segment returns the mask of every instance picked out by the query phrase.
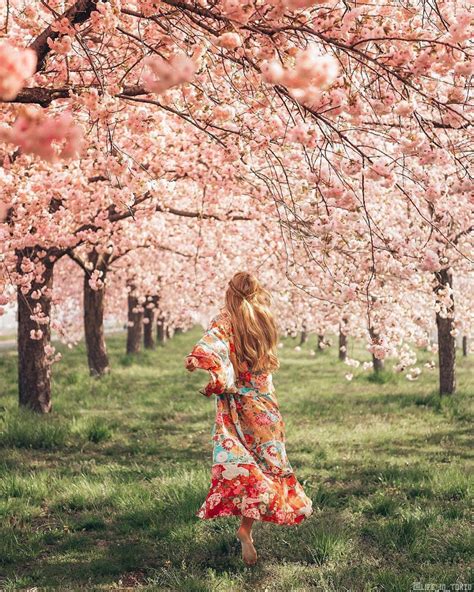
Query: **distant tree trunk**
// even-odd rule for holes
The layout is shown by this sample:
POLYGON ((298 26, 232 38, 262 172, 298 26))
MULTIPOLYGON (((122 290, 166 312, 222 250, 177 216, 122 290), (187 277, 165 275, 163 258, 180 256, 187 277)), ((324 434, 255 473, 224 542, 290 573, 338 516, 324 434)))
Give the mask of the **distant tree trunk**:
POLYGON ((105 286, 97 290, 92 289, 89 282, 90 276, 86 271, 84 274, 83 293, 84 303, 84 325, 87 354, 90 375, 99 377, 110 372, 110 368, 105 339, 104 334, 104 310, 105 286))
POLYGON ((319 351, 323 351, 324 347, 324 334, 318 334, 318 338, 317 347, 319 351))
POLYGON ((164 316, 159 316, 158 320, 157 321, 157 339, 158 343, 162 344, 166 343, 167 339, 167 333, 164 316))
POLYGON ((339 333, 339 360, 344 361, 347 359, 347 335, 343 332, 342 327, 342 326, 340 326, 339 333))
MULTIPOLYGON (((384 369, 384 363, 382 359, 378 358, 373 354, 372 353, 372 357, 373 369, 376 374, 384 369)), ((379 335, 371 326, 369 329, 369 333, 371 338, 373 342, 377 342, 379 335)))
POLYGON ((468 338, 467 336, 463 336, 462 341, 462 348, 463 356, 467 356, 468 354, 468 338))
POLYGON ((383 360, 372 355, 373 368, 376 373, 377 373, 383 370, 384 368, 384 364, 383 360))
POLYGON ((138 297, 135 295, 133 286, 131 286, 128 298, 128 316, 127 339, 127 343, 126 348, 127 354, 135 354, 140 353, 143 328, 143 307, 140 305, 138 297))
MULTIPOLYGON (((450 298, 450 304, 447 311, 447 318, 443 318, 438 311, 436 314, 436 318, 438 337, 438 351, 439 361, 440 395, 449 394, 454 394, 456 389, 455 370, 456 348, 456 341, 455 337, 452 333, 454 329, 454 302, 452 292, 450 298)), ((443 269, 435 273, 438 284, 435 288, 435 292, 438 293, 452 287, 453 283, 452 273, 447 269, 443 269)))
MULTIPOLYGON (((51 400, 51 367, 44 348, 50 344, 51 335, 50 321, 40 324, 30 318, 36 306, 41 305, 41 313, 49 319, 51 311, 51 294, 53 283, 53 274, 54 264, 48 255, 41 260, 45 268, 43 274, 44 282, 40 283, 33 281, 31 289, 27 294, 23 294, 19 286, 17 293, 18 319, 18 366, 19 404, 40 413, 49 413, 52 407, 51 400), (33 299, 31 294, 35 291, 41 291, 40 299, 33 299), (40 339, 32 339, 30 334, 34 331, 42 331, 32 335, 37 336, 41 335, 40 339)), ((36 254, 36 249, 31 254, 17 253, 18 257, 17 266, 18 272, 22 273, 21 264, 24 257, 34 261, 36 254)))
POLYGON ((305 327, 304 326, 301 332, 300 343, 301 346, 307 342, 308 338, 308 334, 305 327))
POLYGON ((171 338, 171 331, 169 325, 165 324, 165 332, 166 338, 167 340, 171 338))
POLYGON ((155 341, 153 333, 156 308, 155 307, 155 302, 153 297, 147 297, 147 300, 145 304, 144 317, 144 345, 145 349, 155 349, 155 341))

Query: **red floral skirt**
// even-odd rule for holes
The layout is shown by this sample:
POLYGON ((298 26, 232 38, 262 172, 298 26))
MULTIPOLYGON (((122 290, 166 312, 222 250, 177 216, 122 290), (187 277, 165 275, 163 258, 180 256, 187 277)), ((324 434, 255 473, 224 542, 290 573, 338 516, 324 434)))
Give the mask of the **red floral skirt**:
POLYGON ((259 468, 253 465, 241 465, 230 467, 230 471, 223 465, 214 465, 212 471, 212 480, 210 489, 205 501, 196 515, 204 520, 233 515, 240 515, 258 520, 271 522, 282 525, 289 525, 298 524, 312 513, 311 501, 306 496, 294 473, 284 476, 263 473, 259 468), (230 473, 229 478, 225 478, 226 470, 230 473), (238 473, 232 478, 232 473, 238 473))
POLYGON ((216 417, 212 432, 213 440, 213 462, 210 489, 203 504, 196 513, 199 518, 206 519, 238 515, 282 525, 298 524, 312 514, 312 504, 297 479, 287 456, 285 442, 285 427, 270 375, 252 377, 252 380, 238 383, 239 392, 216 394, 216 417))

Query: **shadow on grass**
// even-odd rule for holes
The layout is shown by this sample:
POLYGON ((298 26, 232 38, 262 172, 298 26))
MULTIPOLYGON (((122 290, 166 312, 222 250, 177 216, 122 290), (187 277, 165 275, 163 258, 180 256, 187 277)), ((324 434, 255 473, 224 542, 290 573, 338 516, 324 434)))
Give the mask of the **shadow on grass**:
MULTIPOLYGON (((174 580, 177 590, 205 590, 206 575, 210 570, 221 578, 227 577, 242 584, 242 589, 264 576, 267 565, 278 563, 313 565, 319 567, 335 564, 340 566, 338 577, 344 582, 345 565, 356 550, 369 554, 383 553, 386 559, 407 551, 426 561, 435 556, 440 536, 429 532, 434 523, 434 515, 410 506, 409 488, 426 483, 432 484, 431 495, 443 500, 452 483, 448 480, 433 488, 433 474, 429 467, 387 466, 383 463, 361 468, 357 463, 346 461, 340 466, 341 478, 328 481, 313 494, 316 514, 299 527, 283 528, 267 524, 257 524, 255 539, 261 551, 261 563, 253 573, 247 573, 239 558, 239 546, 234 536, 237 518, 201 521, 194 516, 206 493, 207 477, 187 482, 168 476, 169 481, 163 485, 161 478, 156 477, 157 495, 119 497, 114 506, 104 513, 104 508, 66 513, 64 519, 68 529, 56 527, 48 532, 47 522, 41 527, 37 525, 37 538, 29 542, 18 537, 11 539, 9 553, 16 575, 37 586, 52 580, 66 589, 73 589, 79 585, 113 585, 126 574, 142 583, 150 582, 164 587, 174 580), (367 501, 364 524, 348 522, 347 511, 358 500, 367 501), (120 509, 122 501, 127 507, 120 509)), ((469 549, 467 544, 451 534, 445 538, 450 557, 467 560, 469 549)), ((155 480, 151 480, 149 487, 153 493, 155 480)), ((366 565, 365 582, 368 576, 366 565)))
MULTIPOLYGON (((394 592, 408 589, 418 569, 424 581, 443 582, 457 570, 464 574, 470 551, 466 533, 469 514, 467 477, 461 471, 468 454, 468 426, 457 420, 467 417, 460 397, 440 401, 434 393, 433 375, 417 383, 370 384, 363 375, 346 384, 343 366, 328 352, 316 357, 289 351, 275 382, 288 432, 289 457, 315 507, 315 515, 296 528, 257 523, 254 534, 262 561, 253 571, 243 566, 234 532, 238 518, 201 521, 194 515, 205 498, 210 479, 212 407, 196 390, 206 378, 183 373, 182 358, 199 332, 177 337, 160 350, 129 359, 123 357, 124 339, 110 340, 113 374, 98 382, 88 378, 83 345, 75 352, 65 352, 65 363, 54 368, 54 414, 62 416, 65 437, 44 425, 44 442, 29 436, 23 421, 10 429, 11 447, 0 451, 0 520, 0 560, 15 588, 111 589, 149 585, 151 590, 190 591, 290 590, 336 592, 343 590, 375 590, 377 585, 394 592)), ((16 405, 14 359, 0 360, 9 382, 4 403, 6 413, 16 405)))

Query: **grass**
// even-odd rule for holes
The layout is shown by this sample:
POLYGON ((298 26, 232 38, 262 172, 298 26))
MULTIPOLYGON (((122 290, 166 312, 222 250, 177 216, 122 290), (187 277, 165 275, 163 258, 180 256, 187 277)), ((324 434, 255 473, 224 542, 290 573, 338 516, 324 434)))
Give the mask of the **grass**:
MULTIPOLYGON (((357 368, 350 383, 344 377, 349 368, 337 360, 334 346, 311 357, 309 343, 298 352, 293 349, 297 342, 287 339, 281 352, 282 369, 275 377, 279 402, 286 423, 288 454, 293 467, 315 505, 315 515, 297 528, 258 523, 254 534, 261 558, 255 569, 243 567, 234 533, 236 518, 202 521, 194 515, 209 488, 213 403, 196 392, 205 375, 184 373, 183 358, 199 335, 199 330, 177 336, 165 346, 133 358, 125 356, 123 335, 109 338, 113 372, 99 381, 88 377, 83 346, 63 351, 64 359, 53 371, 53 414, 42 418, 16 407, 16 355, 8 350, 0 354, 0 590, 30 589, 97 590, 129 589, 218 592, 262 591, 407 592, 417 582, 430 589, 467 590, 473 547, 470 528, 470 413, 468 393, 474 392, 474 368, 469 358, 459 360, 458 393, 455 397, 440 399, 436 394, 436 371, 425 370, 419 380, 411 383, 388 367, 377 379, 357 368)), ((368 359, 367 353, 352 344, 351 358, 368 359)), ((420 352, 421 364, 431 358, 427 352, 420 352)))

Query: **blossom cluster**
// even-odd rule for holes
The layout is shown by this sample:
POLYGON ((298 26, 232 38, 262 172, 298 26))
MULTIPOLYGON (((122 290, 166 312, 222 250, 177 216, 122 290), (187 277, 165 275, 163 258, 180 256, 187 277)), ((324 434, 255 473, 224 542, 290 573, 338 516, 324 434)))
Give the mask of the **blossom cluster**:
POLYGON ((321 90, 326 90, 337 80, 340 70, 338 61, 332 54, 321 54, 320 48, 315 45, 310 45, 305 49, 297 52, 294 61, 294 66, 286 68, 277 60, 262 63, 262 76, 265 81, 272 84, 280 84, 288 88, 294 98, 303 104, 313 104, 321 99, 321 90))
POLYGON ((83 138, 82 128, 77 124, 69 112, 64 112, 56 116, 50 116, 41 109, 30 107, 22 110, 12 126, 4 126, 0 128, 0 139, 18 147, 26 154, 34 154, 49 162, 53 162, 59 158, 68 159, 77 156, 81 149, 83 138))
POLYGON ((147 69, 143 76, 143 83, 147 91, 153 93, 162 93, 171 88, 186 83, 191 82, 196 72, 197 68, 195 61, 182 52, 173 54, 169 59, 165 59, 159 56, 152 56, 145 59, 144 63, 147 69))
POLYGON ((0 43, 0 100, 9 101, 14 100, 23 87, 26 80, 34 74, 37 62, 37 58, 34 50, 17 48, 8 43, 0 43))

